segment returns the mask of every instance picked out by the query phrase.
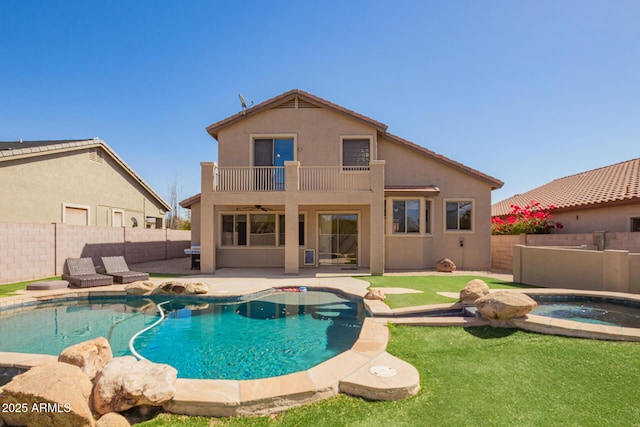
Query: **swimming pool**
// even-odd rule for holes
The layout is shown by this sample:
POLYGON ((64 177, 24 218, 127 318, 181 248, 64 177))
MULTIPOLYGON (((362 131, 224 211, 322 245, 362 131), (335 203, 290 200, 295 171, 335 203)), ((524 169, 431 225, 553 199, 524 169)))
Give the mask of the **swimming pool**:
POLYGON ((350 348, 358 338, 365 317, 363 304, 329 292, 320 291, 298 292, 271 291, 264 293, 228 300, 180 297, 96 297, 40 303, 21 307, 21 310, 0 311, 0 351, 48 354, 57 355, 66 347, 100 336, 109 339, 114 356, 130 355, 129 341, 136 333, 157 321, 159 317, 157 304, 162 303, 166 318, 156 326, 141 334, 133 343, 135 350, 142 356, 154 362, 169 364, 177 368, 179 378, 232 379, 239 380, 265 378, 306 370, 350 348))
POLYGON ((619 299, 576 295, 550 295, 546 296, 534 295, 531 296, 539 304, 530 314, 587 323, 634 328, 640 328, 640 302, 619 299))

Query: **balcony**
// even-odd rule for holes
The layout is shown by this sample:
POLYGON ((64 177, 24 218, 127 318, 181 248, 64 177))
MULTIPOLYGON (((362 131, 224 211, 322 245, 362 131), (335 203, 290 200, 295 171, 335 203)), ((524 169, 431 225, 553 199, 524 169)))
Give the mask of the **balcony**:
POLYGON ((288 190, 306 192, 320 191, 327 192, 364 191, 371 191, 371 172, 369 167, 355 167, 299 166, 296 161, 284 167, 215 167, 214 178, 214 191, 223 192, 261 192, 284 191, 287 187, 285 174, 297 175, 297 180, 293 180, 292 187, 288 190))

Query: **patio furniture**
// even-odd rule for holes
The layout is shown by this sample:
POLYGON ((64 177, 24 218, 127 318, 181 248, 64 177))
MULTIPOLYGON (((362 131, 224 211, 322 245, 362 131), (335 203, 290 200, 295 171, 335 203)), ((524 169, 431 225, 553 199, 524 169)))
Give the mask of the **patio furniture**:
POLYGON ((69 284, 69 282, 65 280, 51 280, 49 281, 39 281, 33 282, 28 284, 26 290, 51 290, 67 288, 69 284))
POLYGON ((91 258, 67 258, 66 263, 68 273, 62 274, 62 279, 68 281, 71 287, 81 288, 110 285, 113 284, 113 278, 107 275, 97 274, 91 258))
POLYGON ((130 271, 123 256, 114 256, 112 257, 102 257, 103 264, 107 275, 112 276, 116 283, 130 283, 136 281, 149 280, 149 274, 135 271, 130 271))

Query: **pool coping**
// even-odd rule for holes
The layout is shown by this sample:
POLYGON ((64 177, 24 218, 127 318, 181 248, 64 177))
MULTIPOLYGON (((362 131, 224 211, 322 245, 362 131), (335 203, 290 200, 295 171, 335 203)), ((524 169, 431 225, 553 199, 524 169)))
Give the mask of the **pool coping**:
MULTIPOLYGON (((351 286, 335 286, 335 280, 315 280, 296 284, 305 286, 310 290, 330 290, 349 297, 362 298, 366 309, 373 317, 366 317, 358 339, 350 349, 308 370, 276 377, 252 380, 177 379, 175 386, 176 390, 174 399, 163 406, 166 411, 178 414, 209 416, 229 416, 267 414, 325 399, 341 392, 373 400, 399 400, 416 394, 420 388, 420 377, 417 369, 408 363, 386 352, 389 336, 388 325, 386 318, 376 318, 376 313, 385 312, 389 309, 384 303, 364 299, 369 283, 361 281, 353 282, 351 286), (378 366, 393 368, 396 374, 391 377, 381 377, 374 374, 371 369, 378 366)), ((20 291, 20 295, 0 299, 0 309, 11 311, 13 306, 22 311, 24 306, 39 302, 70 298, 84 298, 90 296, 126 296, 124 285, 111 285, 97 288, 20 291)), ((57 356, 25 353, 0 352, 0 367, 26 369, 46 362, 57 361, 57 356)), ((275 282, 267 282, 240 290, 217 290, 199 296, 208 297, 238 297, 288 285, 273 286, 275 282)), ((192 277, 181 279, 181 281, 202 282, 202 277, 192 277)))

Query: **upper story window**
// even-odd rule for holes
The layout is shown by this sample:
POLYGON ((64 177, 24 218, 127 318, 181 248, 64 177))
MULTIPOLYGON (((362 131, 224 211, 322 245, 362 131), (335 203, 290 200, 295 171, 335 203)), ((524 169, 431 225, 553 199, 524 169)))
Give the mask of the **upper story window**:
POLYGON ((640 217, 635 217, 637 218, 631 218, 631 232, 640 232, 640 217))
POLYGON ((446 220, 446 231, 472 231, 473 229, 472 225, 473 219, 473 202, 470 200, 459 200, 455 201, 446 201, 446 208, 445 216, 446 220))
POLYGON ((294 161, 294 139, 291 137, 284 137, 282 138, 256 138, 253 140, 254 162, 254 166, 284 166, 285 161, 294 161))
POLYGON ((371 140, 368 138, 342 138, 342 167, 348 170, 348 167, 368 167, 371 159, 371 140))

